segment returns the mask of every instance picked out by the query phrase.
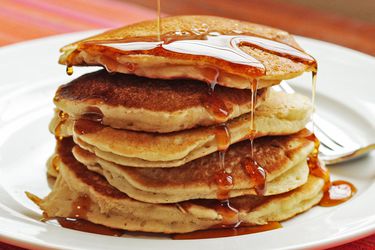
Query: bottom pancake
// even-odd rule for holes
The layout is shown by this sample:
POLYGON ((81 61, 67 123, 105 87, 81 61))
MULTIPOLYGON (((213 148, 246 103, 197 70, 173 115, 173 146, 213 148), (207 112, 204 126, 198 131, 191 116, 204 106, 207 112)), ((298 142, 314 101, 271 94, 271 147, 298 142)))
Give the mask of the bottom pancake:
POLYGON ((134 231, 170 233, 182 233, 205 229, 225 224, 235 224, 240 221, 247 224, 258 225, 274 221, 282 221, 307 210, 319 202, 323 194, 324 180, 310 175, 306 183, 300 187, 283 194, 265 197, 261 197, 248 195, 229 199, 231 209, 227 208, 229 214, 218 200, 193 200, 170 204, 152 204, 134 200, 111 186, 104 177, 94 172, 89 171, 85 166, 77 161, 71 153, 71 148, 75 145, 68 139, 69 147, 58 155, 61 157, 60 173, 51 193, 38 204, 48 217, 78 217, 92 222, 110 227, 134 231))

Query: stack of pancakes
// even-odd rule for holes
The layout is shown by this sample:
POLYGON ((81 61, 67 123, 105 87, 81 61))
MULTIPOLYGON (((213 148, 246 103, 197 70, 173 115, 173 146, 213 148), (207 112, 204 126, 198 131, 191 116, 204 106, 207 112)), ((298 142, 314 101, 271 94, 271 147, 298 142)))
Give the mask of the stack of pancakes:
MULTIPOLYGON (((314 71, 314 62, 305 63, 300 57, 264 49, 244 43, 239 44, 242 52, 257 60, 264 68, 263 74, 255 73, 256 67, 224 60, 218 55, 191 55, 183 52, 164 54, 157 50, 141 51, 133 49, 132 53, 120 49, 120 45, 130 42, 150 42, 150 37, 157 37, 156 22, 149 21, 113 30, 63 47, 60 62, 68 66, 101 65, 107 69, 86 74, 57 89, 54 101, 56 106, 55 115, 50 124, 50 130, 56 137, 56 151, 48 162, 48 173, 57 178, 51 194, 37 203, 48 217, 80 218, 109 227, 135 231, 171 233, 182 233, 222 226, 259 225, 287 219, 310 208, 319 202, 323 194, 324 178, 310 169, 307 159, 315 157, 314 142, 304 128, 313 110, 310 100, 304 96, 274 91, 270 86, 308 71, 314 71)), ((305 53, 287 32, 259 25, 216 17, 200 16, 165 17, 162 21, 162 39, 168 39, 172 33, 176 36, 201 32, 198 36, 180 39, 194 41, 208 40, 201 33, 217 36, 239 34, 256 36, 286 47, 294 53, 305 53)))

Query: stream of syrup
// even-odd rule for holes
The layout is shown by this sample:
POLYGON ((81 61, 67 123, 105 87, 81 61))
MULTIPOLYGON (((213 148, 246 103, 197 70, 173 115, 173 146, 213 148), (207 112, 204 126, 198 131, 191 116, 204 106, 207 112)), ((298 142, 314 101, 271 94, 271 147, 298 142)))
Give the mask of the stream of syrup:
POLYGON ((312 133, 304 137, 314 142, 314 149, 308 157, 308 165, 310 170, 310 174, 323 179, 325 182, 323 189, 324 193, 319 205, 324 207, 335 206, 340 204, 348 200, 355 194, 357 190, 354 185, 347 181, 341 180, 336 180, 331 182, 329 172, 323 164, 324 163, 320 162, 318 156, 320 143, 316 136, 312 133))
POLYGON ((161 26, 162 28, 161 23, 161 1, 159 0, 157 0, 157 27, 158 37, 158 41, 161 41, 161 32, 162 34, 161 26))

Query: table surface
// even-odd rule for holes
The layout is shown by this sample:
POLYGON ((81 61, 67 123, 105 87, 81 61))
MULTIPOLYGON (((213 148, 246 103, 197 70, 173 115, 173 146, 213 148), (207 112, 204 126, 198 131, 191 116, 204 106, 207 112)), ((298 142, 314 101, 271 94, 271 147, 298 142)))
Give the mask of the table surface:
MULTIPOLYGON (((0 46, 36 38, 57 34, 101 28, 111 28, 155 17, 156 0, 130 0, 126 1, 116 0, 57 0, 51 1, 29 0, 2 0, 0 7, 0 46)), ((305 7, 298 5, 288 4, 270 0, 237 0, 234 5, 234 0, 185 0, 181 1, 171 0, 162 0, 162 11, 171 15, 184 14, 204 14, 228 17, 264 24, 284 29, 294 34, 310 37, 334 43, 364 52, 371 55, 375 55, 375 24, 305 7)), ((375 249, 375 235, 338 247, 333 249, 375 249)), ((20 248, 0 242, 0 250, 15 250, 20 248)))

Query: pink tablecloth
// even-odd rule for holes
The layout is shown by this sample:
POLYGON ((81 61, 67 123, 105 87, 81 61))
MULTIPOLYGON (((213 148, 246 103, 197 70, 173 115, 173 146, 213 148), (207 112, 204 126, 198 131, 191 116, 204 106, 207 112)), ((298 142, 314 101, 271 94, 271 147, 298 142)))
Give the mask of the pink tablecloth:
MULTIPOLYGON (((51 1, 33 0, 1 0, 0 7, 0 45, 4 45, 30 39, 63 33, 100 28, 112 28, 139 21, 154 18, 156 14, 154 10, 146 9, 136 5, 114 0, 55 0, 51 1)), ((375 234, 368 237, 348 244, 342 245, 333 249, 375 249, 375 234)), ((0 242, 0 250, 20 249, 20 248, 0 242)))

